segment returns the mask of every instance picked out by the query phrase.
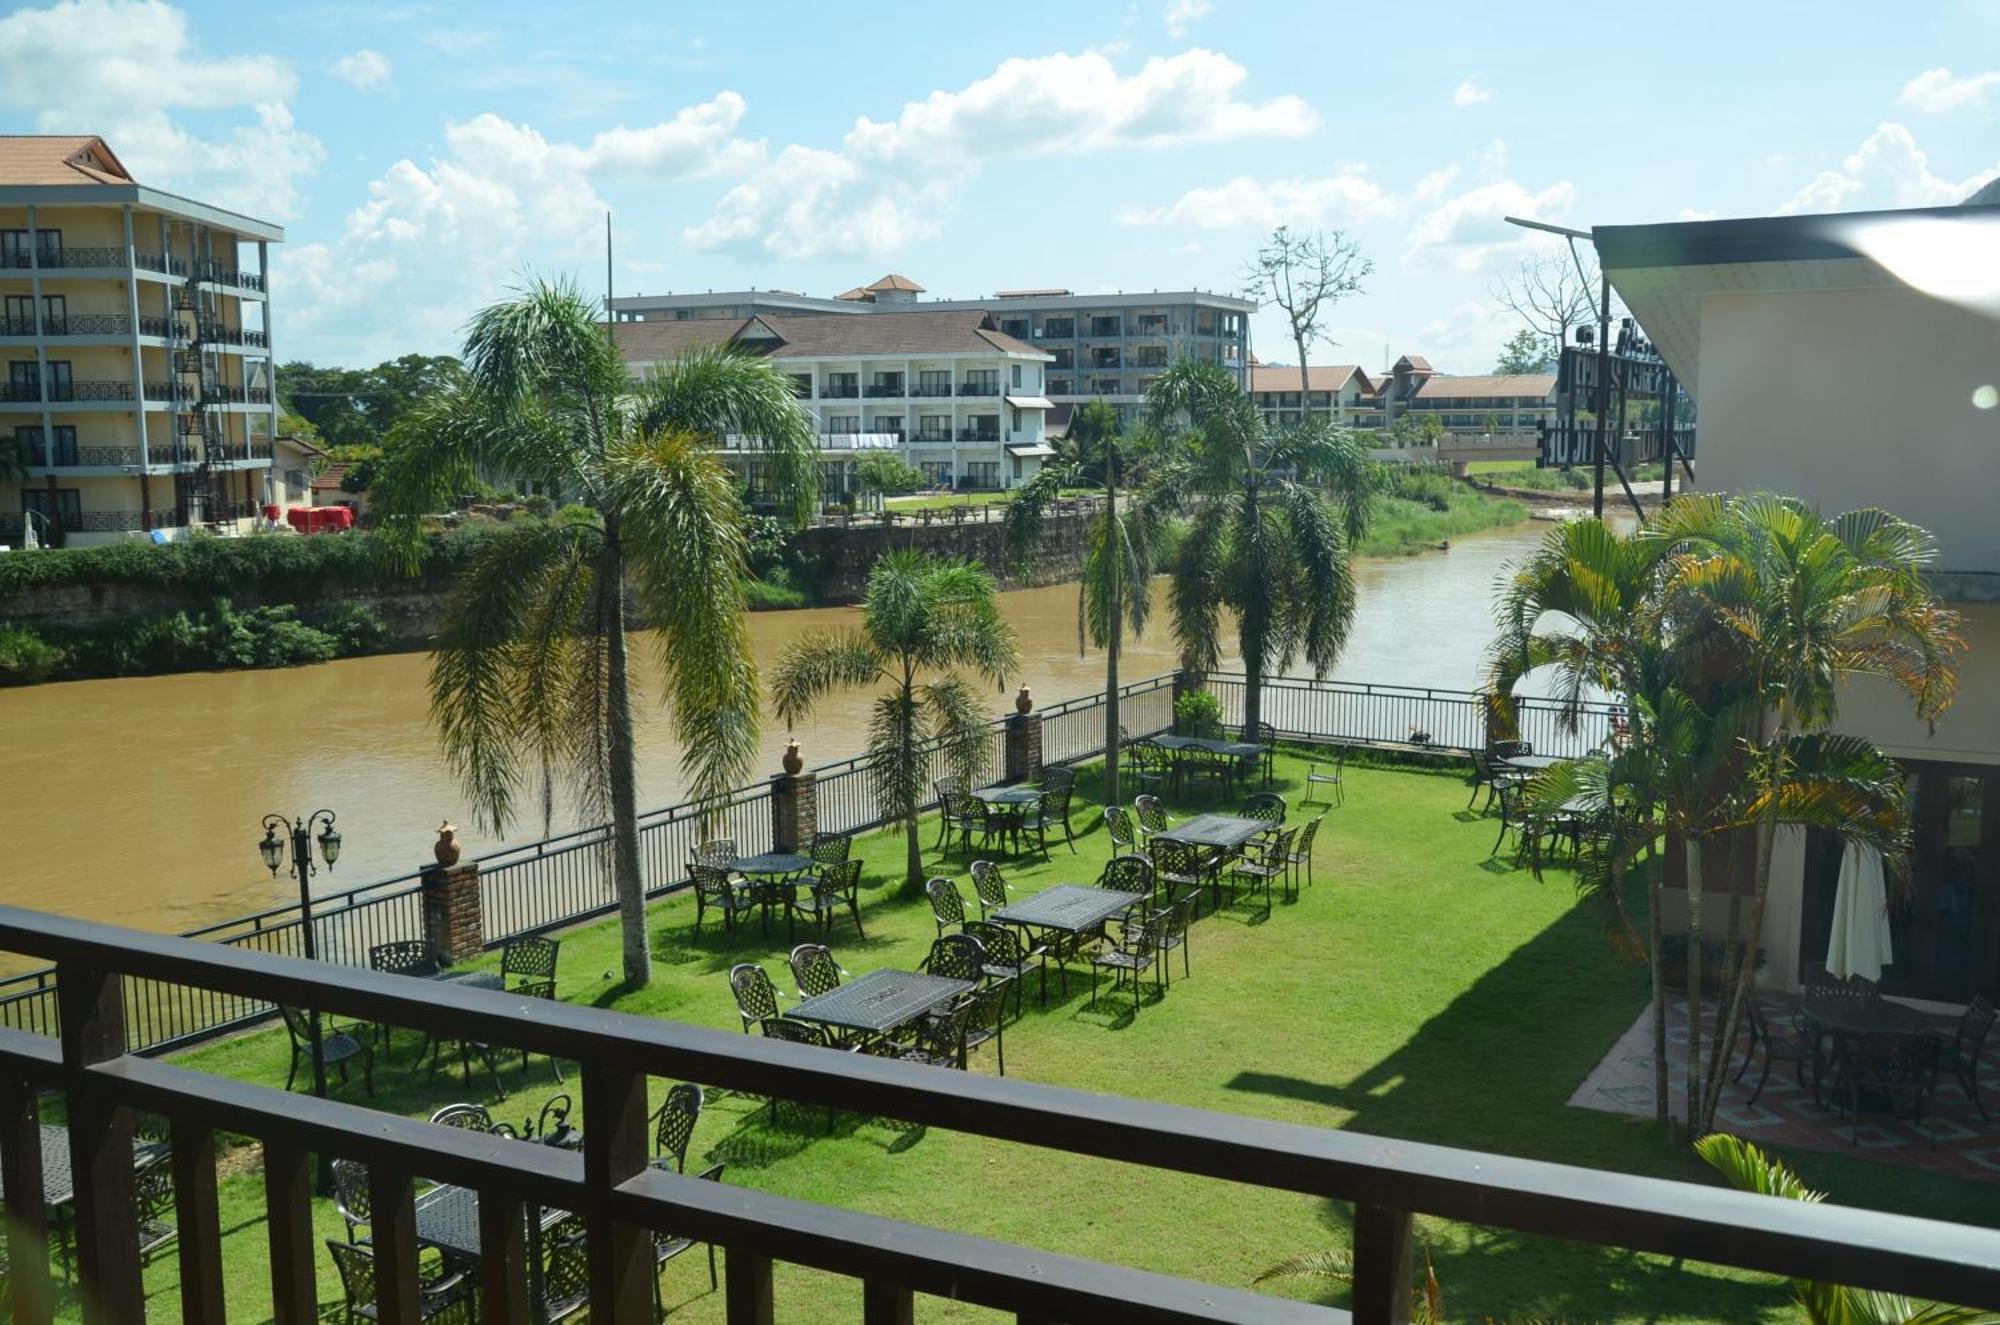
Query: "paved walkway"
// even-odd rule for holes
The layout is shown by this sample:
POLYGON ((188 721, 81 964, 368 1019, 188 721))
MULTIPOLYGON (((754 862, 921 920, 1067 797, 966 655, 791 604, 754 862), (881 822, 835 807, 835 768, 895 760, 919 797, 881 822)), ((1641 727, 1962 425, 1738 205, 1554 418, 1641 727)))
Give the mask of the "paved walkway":
MULTIPOLYGON (((1984 1123, 1951 1076, 1941 1075, 1920 1127, 1879 1113, 1863 1113, 1857 1130, 1830 1105, 1816 1104, 1809 1089, 1801 1089, 1789 1065, 1776 1065, 1755 1105, 1748 1102, 1762 1064, 1761 1054, 1740 1082, 1726 1084, 1717 1116, 1718 1127, 1763 1145, 1790 1146, 1880 1160, 2000 1184, 2000 1047, 1990 1039, 1981 1063, 1980 1088, 1993 1124, 1984 1123)), ((1653 1014, 1648 1006, 1568 1101, 1573 1106, 1644 1117, 1654 1114, 1653 1014)), ((1675 995, 1668 1007, 1669 1090, 1674 1117, 1684 1117, 1687 1035, 1684 1001, 1675 995)), ((1718 1010, 1709 1003, 1704 1013, 1711 1029, 1718 1010)), ((1730 1072, 1741 1062, 1741 1038, 1730 1072)))

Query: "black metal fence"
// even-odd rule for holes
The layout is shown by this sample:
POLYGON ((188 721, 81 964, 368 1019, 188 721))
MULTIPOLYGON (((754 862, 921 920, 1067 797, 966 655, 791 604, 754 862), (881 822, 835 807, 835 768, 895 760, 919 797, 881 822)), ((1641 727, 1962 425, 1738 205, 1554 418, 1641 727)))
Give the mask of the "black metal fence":
MULTIPOLYGON (((1310 741, 1388 745, 1455 755, 1486 744, 1486 705, 1478 692, 1278 678, 1264 683, 1264 715, 1285 737, 1310 741)), ((609 827, 601 824, 477 856, 486 945, 607 915, 616 910, 609 827)), ((644 814, 639 825, 641 872, 650 898, 665 897, 687 885, 686 866, 698 841, 731 837, 744 855, 773 849, 772 788, 765 783, 740 789, 717 803, 688 802, 644 814)), ((420 870, 313 899, 313 925, 321 960, 363 967, 374 944, 424 936, 420 870)), ((254 1023, 273 1014, 272 1006, 132 977, 124 985, 132 1050, 156 1053, 254 1023)), ((858 833, 890 818, 865 755, 815 769, 816 825, 821 831, 858 833)), ((1555 702, 1519 700, 1519 734, 1543 754, 1581 755, 1605 742, 1617 706, 1598 702, 1582 706, 1573 732, 1555 702)), ((1106 701, 1100 692, 1040 708, 1042 763, 1074 763, 1103 753, 1106 701)), ((299 908, 295 902, 195 930, 185 936, 236 948, 287 955, 305 952, 299 908)), ((53 971, 40 969, 0 980, 0 1028, 55 1034, 57 1001, 53 971)), ((1122 729, 1134 741, 1172 728, 1175 678, 1158 674, 1120 687, 1122 729)), ((999 779, 1006 771, 1007 722, 993 722, 968 774, 976 781, 999 779)), ((1218 672, 1204 683, 1223 701, 1226 722, 1241 723, 1244 677, 1218 672)), ((947 751, 932 749, 921 809, 935 807, 935 784, 953 770, 947 751)))

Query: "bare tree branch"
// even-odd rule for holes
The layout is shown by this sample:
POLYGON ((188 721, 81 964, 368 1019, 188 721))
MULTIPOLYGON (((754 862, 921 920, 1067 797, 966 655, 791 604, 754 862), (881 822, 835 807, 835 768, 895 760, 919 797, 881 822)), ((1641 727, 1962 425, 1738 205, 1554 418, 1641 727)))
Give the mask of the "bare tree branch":
POLYGON ((1554 358, 1569 340, 1572 327, 1597 321, 1598 270, 1594 258, 1581 252, 1575 262, 1568 253, 1552 252, 1524 259, 1515 275, 1493 287, 1492 296, 1520 318, 1533 333, 1547 342, 1549 358, 1554 358), (1582 262, 1583 270, 1579 273, 1577 261, 1582 262))
POLYGON ((1245 269, 1243 291, 1246 297, 1275 305, 1285 314, 1297 356, 1302 394, 1308 391, 1307 354, 1314 344, 1334 345, 1325 327, 1325 316, 1341 299, 1361 291, 1363 280, 1374 272, 1374 264, 1342 229, 1295 234, 1287 226, 1278 226, 1245 269))

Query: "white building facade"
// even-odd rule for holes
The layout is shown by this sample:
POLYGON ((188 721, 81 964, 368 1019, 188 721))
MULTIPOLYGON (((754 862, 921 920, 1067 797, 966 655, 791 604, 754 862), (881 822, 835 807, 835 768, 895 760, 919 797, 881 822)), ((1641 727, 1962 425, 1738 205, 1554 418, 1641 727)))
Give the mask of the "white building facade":
MULTIPOLYGON (((708 318, 614 324, 615 339, 628 364, 642 377, 688 349, 725 342, 771 358, 791 379, 798 398, 814 416, 819 434, 823 495, 830 501, 858 490, 857 468, 869 454, 893 454, 923 474, 929 487, 957 491, 1006 491, 1033 477, 1053 451, 1045 440, 1046 368, 1052 356, 1003 334, 985 312, 922 309, 862 318, 761 314, 734 321, 708 318)), ((724 455, 755 494, 764 487, 760 438, 725 438, 724 455)))

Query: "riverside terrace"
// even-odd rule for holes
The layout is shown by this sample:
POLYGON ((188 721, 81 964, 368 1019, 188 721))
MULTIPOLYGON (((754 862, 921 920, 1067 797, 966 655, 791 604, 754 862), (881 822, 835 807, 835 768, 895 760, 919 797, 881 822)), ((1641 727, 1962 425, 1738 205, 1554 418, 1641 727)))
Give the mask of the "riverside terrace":
MULTIPOLYGON (((1808 1150, 1782 1155, 1834 1202, 1812 1206, 1734 1193, 1650 1127, 1565 1102, 1645 1002, 1645 975, 1615 960, 1558 869, 1542 877, 1489 858, 1494 823, 1468 814, 1458 773, 1348 766, 1345 799, 1317 836, 1314 885, 1265 912, 1260 900, 1199 920, 1191 934, 1191 974, 1142 1002, 1090 996, 1083 980, 1007 1025, 1007 1078, 982 1054, 964 1074, 742 1036, 725 973, 756 960, 788 991, 780 932, 693 935, 685 897, 652 909, 659 974, 643 992, 616 986, 616 926, 598 921, 563 932, 555 1004, 0 910, 0 946, 59 963, 66 1037, 0 1036, 0 1173, 8 1193, 56 1190, 39 1168, 28 1081, 45 1088, 40 1116, 81 1133, 73 1241, 100 1320, 167 1318, 308 1320, 342 1302, 325 1242, 346 1237, 332 1201, 310 1198, 309 1146, 367 1162, 385 1319, 415 1319, 416 1193, 431 1180, 480 1189, 492 1236, 478 1275, 517 1286, 526 1250, 506 1215, 528 1200, 579 1212, 588 1228, 596 1320, 651 1319, 651 1226, 722 1244, 722 1289, 711 1290, 702 1254, 666 1263, 663 1303, 688 1320, 853 1319, 910 1320, 912 1290, 925 1320, 988 1320, 993 1307, 1029 1320, 1337 1320, 1278 1295, 1349 1307, 1364 1321, 1399 1319, 1413 1242, 1426 1250, 1456 1315, 1614 1320, 1795 1320, 1780 1273, 1818 1276, 1988 1306, 2000 1305, 2000 1236, 1992 1187, 1808 1150), (283 1030, 253 1030, 159 1060, 120 1057, 118 970, 248 997, 314 1003, 369 1044, 376 1021, 402 1027, 375 1054, 372 1097, 357 1074, 326 1103, 284 1092, 290 1045, 283 1030), (135 1265, 121 1105, 169 1119, 178 1237, 135 1265), (580 1101, 581 1154, 421 1122, 451 1101, 480 1100, 503 1122, 533 1117, 558 1088, 580 1101), (687 1151, 689 1180, 647 1169, 650 1107, 687 1079, 709 1090, 687 1151), (534 1051, 500 1055, 499 1085, 418 1069, 423 1032, 534 1051), (1298 1251, 1354 1246, 1359 1285, 1253 1284, 1263 1267, 1298 1251), (719 1185, 690 1176, 721 1163, 719 1185)), ((843 922, 830 942, 849 971, 915 967, 936 934, 928 905, 899 895, 895 836, 862 837, 864 940, 843 922)), ((1017 895, 1095 878, 1109 854, 1088 766, 1079 782, 1077 843, 1007 869, 1017 895)), ((41 1203, 9 1200, 15 1319, 36 1320, 32 1252, 41 1203)), ((1274 788, 1297 806, 1307 765, 1284 754, 1274 788)), ((484 1320, 518 1320, 519 1291, 486 1293, 484 1320)), ((926 867, 969 888, 966 856, 929 854, 926 867)), ((79 1288, 55 1275, 54 1316, 79 1317, 79 1288)))

